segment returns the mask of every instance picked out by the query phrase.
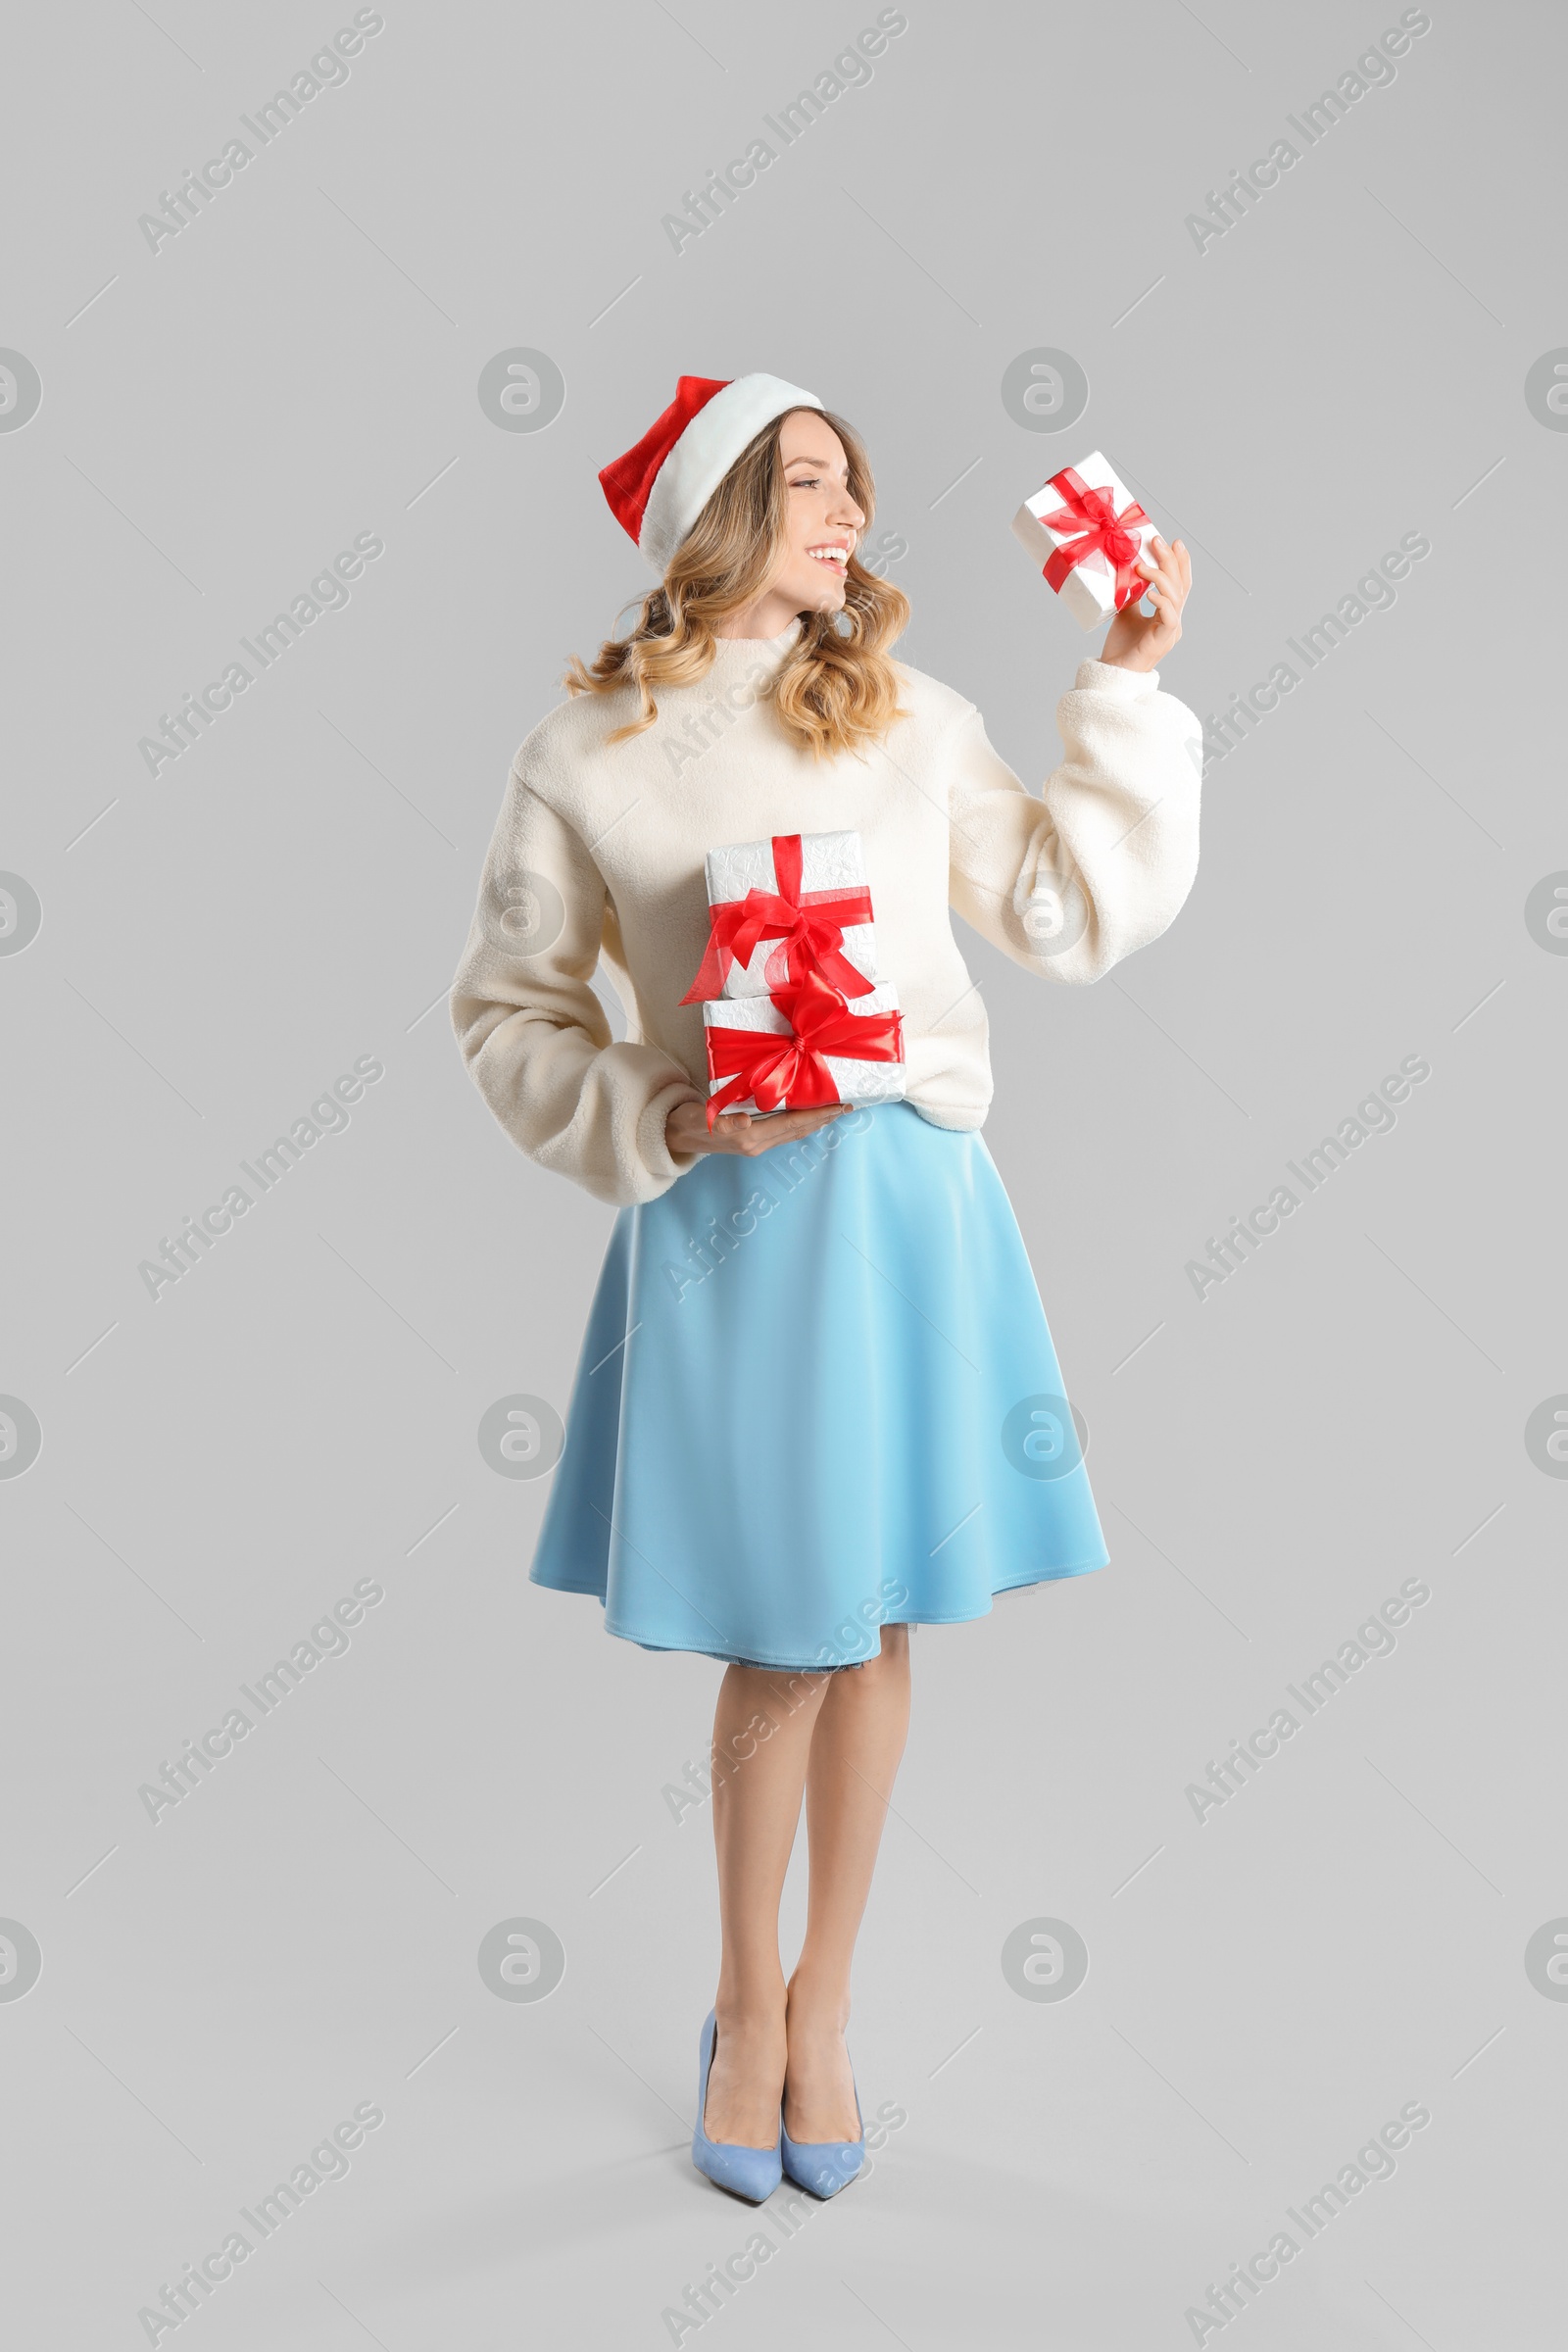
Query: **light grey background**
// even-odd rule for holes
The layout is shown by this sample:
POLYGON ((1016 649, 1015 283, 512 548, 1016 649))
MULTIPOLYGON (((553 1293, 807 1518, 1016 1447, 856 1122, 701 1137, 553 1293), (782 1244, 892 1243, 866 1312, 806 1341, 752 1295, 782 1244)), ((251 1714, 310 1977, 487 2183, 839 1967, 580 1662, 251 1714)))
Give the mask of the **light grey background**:
POLYGON ((37 368, 43 405, 0 445, 11 689, 0 864, 37 892, 43 927, 1 965, 7 1174, 0 1387, 38 1417, 39 1458, 3 1479, 5 1825, 0 1910, 38 1939, 42 1977, 0 2011, 10 2316, 18 2340, 105 2351, 148 2340, 136 2317, 363 2101, 386 2122, 186 2324, 209 2348, 668 2343, 666 2310, 757 2226, 689 2167, 693 2050, 717 1960, 708 1816, 662 1793, 705 1748, 715 1670, 606 1640, 596 1608, 526 1585, 544 1485, 494 1476, 475 1442, 481 1414, 516 1392, 564 1403, 611 1213, 518 1156, 463 1075, 443 1008, 512 752, 644 578, 593 477, 666 402, 677 373, 785 372, 861 426, 914 612, 905 654, 969 696, 1031 785, 1055 761, 1054 702, 1088 648, 1008 537, 1011 512, 1058 465, 1101 446, 1196 558, 1188 632, 1162 681, 1203 717, 1257 679, 1406 532, 1432 554, 1206 780, 1203 865, 1176 929, 1092 992, 1054 990, 965 940, 990 1008, 998 1096, 986 1135, 1014 1200, 1078 1405, 1113 1567, 916 1639, 916 1720, 859 1957, 853 2040, 863 2101, 905 2111, 867 2180, 811 2219, 688 2343, 1137 2348, 1192 2343, 1188 2311, 1410 2101, 1432 2122, 1235 2322, 1256 2352, 1558 2341, 1565 2006, 1526 1977, 1527 1940, 1567 1910, 1561 1727, 1564 1484, 1526 1453, 1526 1419, 1568 1386, 1561 1254, 1563 959, 1530 936, 1526 897, 1568 863, 1559 729, 1564 435, 1526 406, 1526 371, 1568 342, 1561 245, 1563 22, 1547 5, 1432 5, 1430 31, 1233 229, 1200 253, 1184 220, 1400 17, 1395 5, 994 10, 911 0, 906 32, 713 227, 676 256, 660 221, 875 18, 874 8, 385 6, 384 30, 180 235, 150 252, 137 220, 353 17, 349 8, 93 4, 14 29, 1 166, 10 249, 0 341, 37 368), (1244 1269, 1200 1301, 1183 1267, 1409 1054, 1432 1076, 1244 1269), (136 745, 363 531, 386 544, 355 587, 176 761, 150 777, 136 745), (351 1115, 156 1303, 137 1266, 362 1055, 385 1064, 351 1115), (1432 1599, 1243 1792, 1200 1823, 1184 1791, 1411 1576, 1432 1599), (385 1600, 185 1801, 150 1821, 137 1791, 364 1578, 385 1600), (1008 364, 1042 346, 1075 356, 1091 404, 1060 438, 1024 430, 1000 397, 1008 364), (543 2003, 494 1998, 476 1965, 482 1937, 520 1917, 560 1936, 566 1974, 543 2003), (549 354, 567 389, 547 430, 500 431, 477 399, 486 364, 517 346, 549 354), (1069 2001, 1020 1999, 1002 1947, 1035 1918, 1069 1922, 1091 1958, 1069 2001))

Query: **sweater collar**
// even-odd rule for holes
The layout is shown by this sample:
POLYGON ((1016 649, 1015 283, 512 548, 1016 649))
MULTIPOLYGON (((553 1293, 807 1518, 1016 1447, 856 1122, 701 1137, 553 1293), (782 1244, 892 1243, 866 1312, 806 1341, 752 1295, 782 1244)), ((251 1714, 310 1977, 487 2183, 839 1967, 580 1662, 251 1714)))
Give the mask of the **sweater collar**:
POLYGON ((706 677, 729 682, 754 675, 760 667, 765 675, 771 675, 784 662, 803 632, 803 620, 797 615, 778 636, 766 639, 722 637, 714 639, 714 661, 706 677))

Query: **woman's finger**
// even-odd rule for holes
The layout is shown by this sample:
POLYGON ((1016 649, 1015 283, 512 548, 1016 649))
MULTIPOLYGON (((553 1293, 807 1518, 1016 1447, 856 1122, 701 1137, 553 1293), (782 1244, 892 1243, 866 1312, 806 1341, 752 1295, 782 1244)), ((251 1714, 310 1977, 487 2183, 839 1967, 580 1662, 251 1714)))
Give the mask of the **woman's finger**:
POLYGON ((1152 565, 1156 573, 1170 584, 1180 602, 1185 600, 1191 584, 1191 559, 1182 542, 1168 543, 1156 535, 1150 543, 1140 563, 1141 569, 1152 565))
POLYGON ((1187 582, 1172 561, 1168 559, 1157 566, 1150 581, 1150 592, 1157 598, 1163 597, 1169 600, 1174 610, 1179 611, 1187 593, 1187 582))
POLYGON ((836 1104, 782 1112, 765 1116, 738 1112, 720 1113, 710 1133, 710 1149, 750 1153, 813 1133, 843 1113, 845 1106, 836 1104))

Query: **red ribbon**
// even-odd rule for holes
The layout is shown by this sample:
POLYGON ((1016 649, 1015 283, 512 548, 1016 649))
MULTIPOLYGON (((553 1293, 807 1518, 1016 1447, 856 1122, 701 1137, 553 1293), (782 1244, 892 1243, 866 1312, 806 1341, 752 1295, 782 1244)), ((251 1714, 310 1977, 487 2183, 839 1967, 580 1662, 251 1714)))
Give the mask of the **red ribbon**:
POLYGON ((732 1102, 754 1098, 760 1111, 817 1106, 842 1100, 824 1056, 896 1062, 904 1059, 901 1012, 897 1011, 853 1014, 841 994, 812 972, 796 985, 770 992, 770 1002, 792 1024, 788 1035, 718 1025, 706 1027, 710 1078, 727 1078, 730 1083, 710 1097, 707 1113, 710 1130, 718 1114, 732 1102))
POLYGON ((861 997, 875 985, 842 954, 844 926, 873 919, 869 890, 801 892, 803 862, 801 835, 771 836, 777 894, 752 887, 743 899, 710 906, 710 937, 699 971, 682 1004, 720 999, 724 976, 733 961, 745 968, 761 939, 778 941, 766 958, 763 975, 770 991, 787 988, 815 973, 843 996, 861 997))
POLYGON ((1069 573, 1095 553, 1103 554, 1115 576, 1114 608, 1118 612, 1144 593, 1149 583, 1133 568, 1142 550, 1136 529, 1151 522, 1141 505, 1131 499, 1118 514, 1111 492, 1086 485, 1074 467, 1067 466, 1050 480, 1048 487, 1062 494, 1066 503, 1058 511, 1039 517, 1051 529, 1078 534, 1054 550, 1043 571, 1048 584, 1058 594, 1069 573))

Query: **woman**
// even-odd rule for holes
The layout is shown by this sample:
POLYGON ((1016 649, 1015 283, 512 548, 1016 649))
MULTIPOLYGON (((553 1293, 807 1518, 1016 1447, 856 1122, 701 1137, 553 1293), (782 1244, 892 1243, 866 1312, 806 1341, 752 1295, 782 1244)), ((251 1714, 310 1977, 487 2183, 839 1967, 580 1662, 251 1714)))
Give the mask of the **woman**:
POLYGON ((589 1321, 532 1581, 600 1597, 612 1634, 725 1660, 713 1731, 713 1812, 723 1946, 715 2005, 702 2031, 694 2160, 720 2184, 760 2200, 781 2177, 830 2195, 859 2169, 864 2138, 846 2042, 851 1961, 909 1714, 909 1627, 984 1615, 996 1592, 1095 1570, 1107 1556, 1030 1263, 980 1129, 991 1094, 986 1016, 953 935, 949 906, 1019 964, 1059 981, 1088 982, 1166 929, 1197 865, 1198 720, 1158 689, 1153 664, 1179 638, 1190 561, 1156 537, 1141 565, 1152 612, 1127 605, 1058 709, 1067 757, 1035 799, 992 749, 972 704, 889 657, 908 602, 857 560, 874 500, 859 437, 799 387, 756 374, 726 383, 687 377, 651 432, 600 475, 611 505, 660 577, 630 633, 567 671, 568 693, 517 752, 453 996, 453 1021, 470 1071, 507 1133, 532 1157, 620 1207, 589 1321), (857 833, 872 901, 877 973, 900 992, 906 1100, 710 1117, 702 1006, 686 1000, 710 936, 704 862, 709 849, 786 835, 857 833), (778 1951, 778 1903, 805 1795, 809 1850, 808 1927, 787 1984, 778 1951), (602 962, 627 1008, 627 1038, 615 1044, 589 980, 602 962))

